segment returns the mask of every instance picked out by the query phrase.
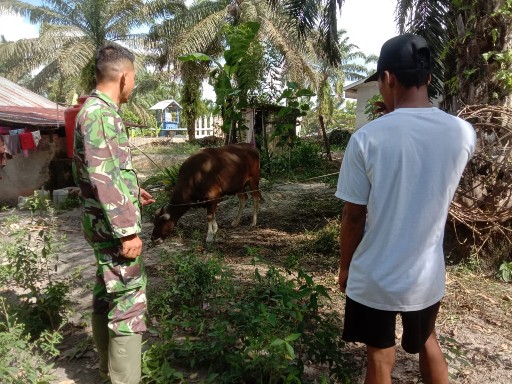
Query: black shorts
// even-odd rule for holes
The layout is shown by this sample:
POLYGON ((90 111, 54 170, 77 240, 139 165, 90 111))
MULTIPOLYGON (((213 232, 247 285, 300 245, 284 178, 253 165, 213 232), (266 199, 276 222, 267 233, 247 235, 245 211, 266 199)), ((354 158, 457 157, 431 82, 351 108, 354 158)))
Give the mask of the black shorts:
POLYGON ((382 349, 389 348, 395 346, 395 332, 396 318, 397 314, 401 315, 403 328, 402 345, 403 349, 409 353, 418 353, 422 348, 435 327, 435 323, 440 306, 440 302, 422 310, 409 312, 389 311, 375 309, 363 305, 351 299, 347 295, 346 300, 344 329, 342 339, 347 342, 360 342, 372 347, 382 349))

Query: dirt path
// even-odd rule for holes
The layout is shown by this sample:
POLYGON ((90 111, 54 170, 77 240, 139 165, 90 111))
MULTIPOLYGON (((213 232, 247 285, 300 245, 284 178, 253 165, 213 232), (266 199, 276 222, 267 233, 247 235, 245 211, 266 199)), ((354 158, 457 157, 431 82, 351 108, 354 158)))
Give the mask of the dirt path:
MULTIPOLYGON (((481 384, 485 383, 512 384, 512 285, 475 275, 461 268, 451 267, 447 273, 447 293, 439 317, 439 330, 444 351, 449 355, 449 363, 454 383, 481 384)), ((289 250, 310 234, 338 216, 341 205, 333 196, 334 190, 322 184, 289 184, 270 187, 265 194, 257 228, 249 230, 250 208, 246 208, 241 225, 233 230, 229 225, 235 213, 237 202, 231 199, 221 203, 218 213, 219 231, 213 249, 225 254, 225 259, 237 273, 247 273, 251 271, 246 247, 256 248, 261 256, 279 266, 289 262, 289 250)), ((72 319, 73 326, 67 328, 61 356, 55 363, 57 379, 52 383, 69 384, 94 384, 99 382, 96 372, 97 361, 90 337, 89 316, 91 305, 91 288, 95 269, 92 252, 83 239, 80 230, 80 210, 59 213, 59 227, 67 237, 66 246, 61 255, 60 274, 71 274, 78 267, 82 268, 80 284, 73 292, 75 312, 72 319)), ((334 283, 337 255, 312 255, 301 260, 301 265, 330 289, 336 307, 342 316, 344 297, 337 291, 334 283)), ((173 250, 190 246, 190 240, 198 231, 204 240, 206 233, 206 215, 204 210, 194 210, 186 214, 181 220, 174 236, 161 246, 173 250)), ((417 356, 405 354, 399 346, 397 362, 393 376, 395 383, 418 383, 419 379, 417 356)), ((161 248, 148 248, 152 223, 144 222, 142 236, 145 241, 145 260, 148 267, 157 263, 161 248)), ((364 366, 364 349, 362 345, 348 345, 349 349, 360 363, 364 366)), ((150 273, 156 269, 150 267, 149 285, 157 279, 150 273)))

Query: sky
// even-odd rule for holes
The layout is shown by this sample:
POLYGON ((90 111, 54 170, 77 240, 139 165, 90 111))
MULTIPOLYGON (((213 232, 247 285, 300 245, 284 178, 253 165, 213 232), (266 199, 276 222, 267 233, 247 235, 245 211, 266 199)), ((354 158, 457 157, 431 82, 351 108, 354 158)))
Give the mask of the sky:
MULTIPOLYGON (((338 23, 339 28, 345 29, 349 38, 349 42, 357 45, 362 52, 368 55, 373 54, 378 55, 381 47, 384 42, 397 34, 394 18, 394 12, 396 4, 396 0, 345 0, 338 23)), ((7 40, 12 41, 24 38, 32 38, 38 36, 38 26, 32 25, 22 17, 18 15, 0 15, 0 35, 4 35, 7 40)), ((205 97, 211 98, 212 89, 207 87, 205 97)), ((40 4, 41 0, 25 0, 33 4, 40 4)))

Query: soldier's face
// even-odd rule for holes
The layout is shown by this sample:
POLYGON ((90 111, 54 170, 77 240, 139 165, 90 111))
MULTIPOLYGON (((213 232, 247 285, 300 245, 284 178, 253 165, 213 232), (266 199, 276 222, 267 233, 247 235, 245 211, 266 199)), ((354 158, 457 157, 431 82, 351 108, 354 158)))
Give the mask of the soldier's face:
POLYGON ((126 103, 129 97, 133 91, 135 86, 135 71, 134 67, 132 63, 127 63, 124 70, 121 81, 121 88, 120 103, 126 103))

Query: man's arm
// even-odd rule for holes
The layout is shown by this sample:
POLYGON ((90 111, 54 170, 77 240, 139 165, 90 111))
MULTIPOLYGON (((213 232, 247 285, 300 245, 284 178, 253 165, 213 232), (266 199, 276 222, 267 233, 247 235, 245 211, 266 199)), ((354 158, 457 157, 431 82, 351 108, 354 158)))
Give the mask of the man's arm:
POLYGON ((366 205, 360 205, 346 202, 343 209, 339 240, 340 244, 340 251, 339 270, 338 283, 342 292, 345 292, 348 276, 349 267, 354 253, 359 244, 363 238, 366 219, 366 205))

